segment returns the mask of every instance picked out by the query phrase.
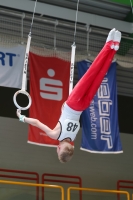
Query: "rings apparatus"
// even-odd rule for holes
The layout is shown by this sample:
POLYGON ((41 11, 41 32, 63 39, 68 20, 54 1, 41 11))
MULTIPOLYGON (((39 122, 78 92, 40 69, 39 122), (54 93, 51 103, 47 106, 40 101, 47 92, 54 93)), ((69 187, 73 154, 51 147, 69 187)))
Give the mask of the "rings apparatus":
POLYGON ((17 91, 14 95, 13 100, 16 107, 21 110, 28 110, 26 109, 30 108, 32 101, 31 97, 28 92, 27 92, 23 90, 21 90, 17 91), (16 100, 17 95, 20 94, 20 93, 26 95, 28 97, 29 101, 29 102, 28 106, 24 107, 19 106, 16 100))
POLYGON ((28 61, 30 46, 31 38, 31 34, 32 30, 33 22, 35 11, 37 0, 35 2, 33 16, 32 15, 32 20, 30 30, 28 37, 26 49, 24 62, 23 71, 22 83, 22 87, 21 90, 18 91, 14 94, 13 99, 14 103, 17 108, 22 110, 26 110, 31 106, 31 102, 32 102, 30 94, 27 91, 26 93, 27 79, 27 69, 28 61), (19 93, 21 93, 27 96, 29 100, 29 102, 28 106, 24 107, 19 106, 16 100, 16 98, 19 93))

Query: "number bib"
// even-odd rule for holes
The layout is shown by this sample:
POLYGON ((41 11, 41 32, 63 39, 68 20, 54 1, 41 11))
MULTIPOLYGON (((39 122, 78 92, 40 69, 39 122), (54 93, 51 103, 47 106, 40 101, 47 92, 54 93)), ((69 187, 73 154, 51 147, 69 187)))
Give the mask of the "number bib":
POLYGON ((69 119, 65 119, 65 120, 62 125, 62 131, 61 135, 65 137, 64 138, 70 137, 72 141, 75 139, 76 135, 77 134, 80 127, 79 121, 77 121, 69 119))

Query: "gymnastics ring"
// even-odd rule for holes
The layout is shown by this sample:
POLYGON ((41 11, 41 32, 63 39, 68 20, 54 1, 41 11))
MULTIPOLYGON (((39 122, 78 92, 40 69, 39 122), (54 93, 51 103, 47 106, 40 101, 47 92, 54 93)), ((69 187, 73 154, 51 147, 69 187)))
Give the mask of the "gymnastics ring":
POLYGON ((26 110, 30 107, 32 102, 31 97, 28 92, 27 92, 23 90, 21 90, 17 91, 14 95, 13 100, 16 107, 21 110, 26 110), (16 100, 17 95, 21 93, 22 94, 24 94, 28 97, 29 101, 29 103, 27 107, 23 107, 19 106, 16 100))

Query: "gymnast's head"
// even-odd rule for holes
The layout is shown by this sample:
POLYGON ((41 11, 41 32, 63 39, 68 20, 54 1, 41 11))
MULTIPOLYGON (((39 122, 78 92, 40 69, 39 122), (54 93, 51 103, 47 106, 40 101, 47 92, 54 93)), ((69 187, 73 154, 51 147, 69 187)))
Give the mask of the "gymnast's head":
POLYGON ((65 141, 61 141, 57 148, 57 150, 58 158, 61 163, 65 163, 71 160, 72 157, 74 152, 74 148, 68 141, 64 140, 65 141))

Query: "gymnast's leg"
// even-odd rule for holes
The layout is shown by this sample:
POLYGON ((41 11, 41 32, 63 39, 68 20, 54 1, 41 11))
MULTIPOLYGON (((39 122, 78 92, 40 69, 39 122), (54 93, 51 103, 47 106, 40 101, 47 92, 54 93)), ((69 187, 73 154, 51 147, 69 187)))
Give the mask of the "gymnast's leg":
POLYGON ((84 107, 85 110, 90 104, 100 85, 105 76, 105 75, 107 72, 110 66, 114 56, 116 52, 119 48, 119 44, 121 39, 121 33, 119 31, 115 31, 114 40, 114 48, 108 56, 107 60, 102 67, 102 70, 100 70, 90 87, 88 92, 86 93, 86 97, 84 97, 83 101, 84 103, 83 105, 84 107))
POLYGON ((112 29, 109 34, 105 44, 103 48, 92 64, 91 66, 77 84, 68 98, 68 99, 66 102, 69 107, 75 110, 80 111, 81 111, 87 108, 88 107, 103 79, 110 66, 110 65, 115 54, 119 47, 120 37, 121 39, 121 33, 112 29), (112 49, 114 44, 116 45, 115 48, 117 50, 112 49))

